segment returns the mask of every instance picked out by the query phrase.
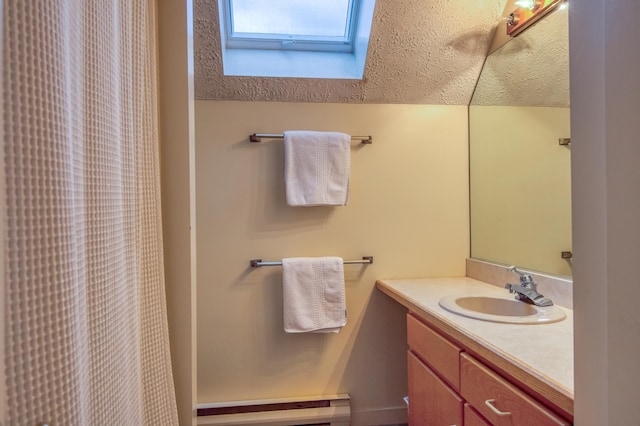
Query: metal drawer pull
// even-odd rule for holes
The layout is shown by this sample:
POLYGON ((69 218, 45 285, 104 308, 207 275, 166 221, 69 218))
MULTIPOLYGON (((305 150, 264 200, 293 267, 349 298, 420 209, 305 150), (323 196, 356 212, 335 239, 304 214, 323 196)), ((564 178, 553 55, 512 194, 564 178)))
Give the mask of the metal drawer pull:
POLYGON ((497 409, 493 404, 496 401, 493 399, 489 399, 485 401, 485 405, 491 409, 496 415, 501 416, 508 416, 512 414, 509 412, 504 412, 497 409))

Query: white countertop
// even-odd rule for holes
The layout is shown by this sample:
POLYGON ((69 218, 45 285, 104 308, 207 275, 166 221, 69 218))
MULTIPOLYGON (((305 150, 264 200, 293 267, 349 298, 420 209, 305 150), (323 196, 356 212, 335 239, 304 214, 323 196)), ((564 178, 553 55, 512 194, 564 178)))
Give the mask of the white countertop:
POLYGON ((534 380, 540 382, 543 390, 547 387, 550 393, 558 392, 566 399, 573 400, 574 379, 573 372, 573 311, 557 306, 565 311, 566 319, 555 323, 537 324, 514 324, 496 323, 469 318, 447 311, 439 306, 438 302, 442 297, 455 294, 513 298, 505 289, 470 278, 437 278, 390 280, 378 280, 376 287, 417 314, 446 326, 467 341, 472 341, 482 351, 488 351, 489 355, 497 359, 507 361, 528 374, 534 380))

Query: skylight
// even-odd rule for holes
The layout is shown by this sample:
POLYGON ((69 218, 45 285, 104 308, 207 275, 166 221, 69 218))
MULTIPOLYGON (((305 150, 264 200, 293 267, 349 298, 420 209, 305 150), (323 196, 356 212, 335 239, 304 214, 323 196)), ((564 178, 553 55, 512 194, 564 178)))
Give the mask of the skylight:
POLYGON ((362 78, 375 0, 219 0, 223 43, 223 58, 225 75, 333 78, 362 78), (267 53, 278 50, 279 54, 267 53))
POLYGON ((353 4, 352 0, 326 0, 322 1, 314 0, 273 0, 269 1, 253 0, 230 0, 231 37, 260 37, 276 39, 318 39, 330 41, 347 41, 351 24, 351 9, 353 4))

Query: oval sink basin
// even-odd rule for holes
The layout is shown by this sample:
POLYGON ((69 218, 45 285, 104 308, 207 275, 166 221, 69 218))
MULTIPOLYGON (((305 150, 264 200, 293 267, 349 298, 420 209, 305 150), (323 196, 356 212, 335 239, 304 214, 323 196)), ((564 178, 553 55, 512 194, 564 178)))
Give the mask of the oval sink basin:
POLYGON ((540 307, 527 303, 513 299, 482 296, 452 295, 443 298, 439 301, 439 305, 446 310, 459 315, 472 318, 486 321, 506 323, 533 324, 557 322, 564 319, 566 316, 563 310, 556 306, 540 307))

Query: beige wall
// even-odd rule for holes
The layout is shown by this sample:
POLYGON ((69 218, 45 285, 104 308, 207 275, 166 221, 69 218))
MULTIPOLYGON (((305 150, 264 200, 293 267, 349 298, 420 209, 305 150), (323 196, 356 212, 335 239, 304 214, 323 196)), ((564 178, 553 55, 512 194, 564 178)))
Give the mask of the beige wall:
POLYGON ((404 313, 401 307, 373 289, 376 278, 440 276, 464 276, 468 245, 467 107, 459 106, 310 104, 215 101, 196 101, 196 154, 198 285, 198 402, 210 402, 321 394, 350 393, 355 424, 401 421, 404 410, 401 398, 406 392, 404 313), (348 207, 289 207, 285 204, 282 139, 249 144, 247 138, 250 133, 278 133, 292 129, 335 130, 357 135, 372 134, 373 145, 352 146, 351 194, 348 207), (283 333, 281 267, 249 268, 249 259, 279 260, 284 257, 336 255, 349 260, 372 254, 376 262, 369 266, 345 266, 348 324, 339 334, 288 335, 283 333))
POLYGON ((638 424, 640 409, 637 398, 640 370, 638 355, 640 351, 640 286, 638 282, 638 260, 640 256, 640 198, 639 194, 640 170, 640 145, 638 141, 638 105, 640 100, 640 51, 637 47, 640 29, 635 20, 640 14, 640 3, 635 0, 584 0, 571 3, 569 10, 571 77, 572 164, 573 197, 575 348, 575 421, 577 425, 625 425, 638 424))
POLYGON ((571 276, 571 263, 561 258, 561 251, 571 251, 571 182, 570 169, 571 151, 569 147, 559 145, 558 138, 570 137, 569 108, 500 106, 470 106, 471 143, 470 147, 471 167, 471 255, 476 258, 517 265, 526 268, 558 275, 571 276))

